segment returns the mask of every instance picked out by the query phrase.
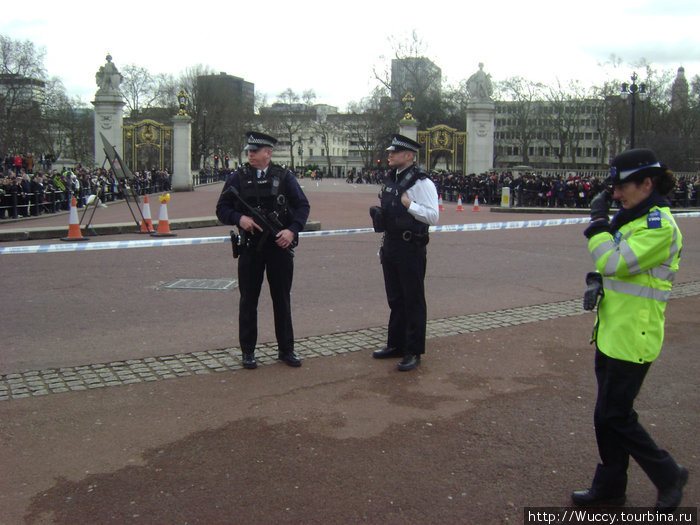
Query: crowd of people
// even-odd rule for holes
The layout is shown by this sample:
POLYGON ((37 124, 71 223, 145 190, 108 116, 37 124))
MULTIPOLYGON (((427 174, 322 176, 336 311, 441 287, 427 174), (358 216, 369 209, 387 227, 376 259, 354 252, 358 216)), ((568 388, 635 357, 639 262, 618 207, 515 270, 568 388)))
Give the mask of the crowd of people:
MULTIPOLYGON (((466 176, 458 173, 442 172, 432 173, 431 176, 435 182, 439 192, 445 200, 455 201, 461 196, 465 202, 473 202, 478 195, 479 203, 489 205, 500 205, 503 188, 508 187, 510 191, 512 205, 516 207, 571 208, 588 208, 593 197, 602 191, 605 179, 601 177, 574 174, 564 175, 542 175, 535 172, 523 174, 505 171, 478 175, 471 174, 466 176)), ((700 175, 679 177, 677 186, 671 197, 673 207, 700 207, 700 175)))
MULTIPOLYGON (((71 169, 55 170, 43 155, 38 166, 30 155, 7 156, 0 172, 0 219, 34 216, 69 209, 71 197, 76 196, 78 208, 84 206, 90 195, 98 195, 103 202, 122 200, 127 189, 111 172, 101 168, 90 170, 80 166, 71 169)), ((465 175, 459 172, 434 171, 429 174, 444 201, 456 202, 460 198, 470 204, 478 197, 479 203, 485 205, 500 205, 503 187, 509 188, 513 207, 573 208, 587 208, 592 198, 602 190, 604 180, 599 177, 573 174, 565 175, 548 175, 532 172, 523 174, 506 171, 465 175)), ((134 178, 129 183, 139 196, 171 189, 171 176, 166 170, 147 170, 134 173, 134 178)), ((671 196, 671 202, 674 207, 700 207, 700 175, 683 175, 678 177, 677 186, 671 196)), ((349 171, 345 182, 356 184, 381 184, 385 172, 381 169, 349 171)), ((201 170, 193 175, 194 185, 224 181, 229 170, 223 168, 218 170, 201 170)), ((323 179, 323 171, 317 170, 311 173, 301 172, 296 175, 300 178, 308 177, 318 180, 323 179)))
MULTIPOLYGON (((431 171, 430 176, 443 200, 456 202, 461 197, 464 202, 473 202, 478 197, 479 203, 486 205, 500 205, 503 188, 509 188, 512 206, 520 207, 567 208, 588 208, 592 198, 603 189, 605 177, 576 174, 556 175, 543 174, 535 172, 522 173, 505 170, 479 174, 465 175, 459 172, 443 171, 431 171)), ((671 196, 671 202, 674 207, 700 207, 700 175, 683 175, 678 177, 677 186, 671 196)), ((363 170, 347 173, 346 182, 356 184, 382 184, 384 170, 363 170)))
POLYGON ((76 197, 76 205, 80 208, 85 205, 90 195, 96 195, 103 203, 123 199, 125 193, 133 191, 141 195, 171 190, 171 175, 165 170, 142 171, 134 173, 134 177, 126 181, 117 179, 113 172, 100 168, 90 170, 80 166, 70 169, 59 170, 55 169, 37 169, 16 165, 8 169, 6 164, 0 175, 0 219, 13 219, 52 213, 69 209, 72 197, 76 197))

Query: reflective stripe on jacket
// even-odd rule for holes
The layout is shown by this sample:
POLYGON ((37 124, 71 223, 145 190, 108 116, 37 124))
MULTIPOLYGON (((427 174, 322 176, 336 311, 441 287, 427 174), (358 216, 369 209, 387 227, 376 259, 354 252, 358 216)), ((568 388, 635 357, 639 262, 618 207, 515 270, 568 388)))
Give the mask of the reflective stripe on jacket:
POLYGON ((615 233, 602 232, 592 236, 587 243, 596 268, 603 276, 604 295, 600 302, 593 339, 601 352, 613 358, 638 363, 652 362, 658 357, 663 342, 666 304, 669 298, 673 281, 678 270, 682 243, 682 236, 668 207, 652 207, 649 213, 624 225, 615 233))

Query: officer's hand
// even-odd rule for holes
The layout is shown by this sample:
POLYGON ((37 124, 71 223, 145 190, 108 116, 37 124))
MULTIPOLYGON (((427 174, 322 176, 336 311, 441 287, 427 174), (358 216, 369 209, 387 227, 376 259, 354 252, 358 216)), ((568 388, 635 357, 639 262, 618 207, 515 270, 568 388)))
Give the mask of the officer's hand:
POLYGON ((252 217, 243 215, 239 220, 239 224, 240 228, 248 232, 252 232, 256 229, 262 232, 263 230, 253 219, 252 217))
POLYGON ((591 212, 590 213, 592 221, 603 219, 608 220, 609 218, 609 211, 612 200, 612 197, 609 191, 605 190, 600 193, 592 200, 590 208, 591 212))
POLYGON ((596 272, 589 272, 586 277, 587 290, 584 292, 583 305, 584 310, 591 311, 598 305, 599 300, 604 294, 602 276, 596 272))
POLYGON ((288 229, 284 229, 278 233, 275 241, 278 246, 284 249, 288 248, 294 240, 294 233, 288 229))
POLYGON ((407 208, 409 208, 412 202, 410 198, 408 197, 407 192, 404 192, 401 196, 401 203, 407 208))

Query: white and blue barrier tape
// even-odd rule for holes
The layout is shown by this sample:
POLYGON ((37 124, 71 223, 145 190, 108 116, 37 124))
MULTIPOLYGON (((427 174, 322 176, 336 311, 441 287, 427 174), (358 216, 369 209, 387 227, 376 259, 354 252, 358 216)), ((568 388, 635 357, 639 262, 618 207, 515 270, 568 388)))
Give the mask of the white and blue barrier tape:
MULTIPOLYGON (((211 244, 230 242, 230 236, 218 237, 180 238, 171 238, 85 243, 72 243, 22 246, 0 247, 0 255, 11 254, 60 253, 83 251, 179 246, 211 244)), ((585 216, 575 218, 547 219, 535 220, 447 225, 430 227, 430 232, 438 233, 445 232, 486 231, 499 230, 534 228, 589 223, 590 219, 585 216)), ((317 237, 341 235, 348 235, 374 232, 373 228, 356 228, 354 229, 328 230, 301 232, 299 237, 317 237)), ((674 214, 674 218, 700 217, 700 212, 683 212, 674 214)))

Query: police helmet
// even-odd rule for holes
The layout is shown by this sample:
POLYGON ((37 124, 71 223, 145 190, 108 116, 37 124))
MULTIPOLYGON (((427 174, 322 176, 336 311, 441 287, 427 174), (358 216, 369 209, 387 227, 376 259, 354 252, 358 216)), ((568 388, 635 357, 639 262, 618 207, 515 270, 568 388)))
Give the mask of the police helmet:
POLYGON ((640 181, 647 177, 666 172, 666 167, 661 164, 653 150, 642 148, 626 150, 615 157, 611 166, 609 182, 613 185, 617 185, 630 181, 640 181))

